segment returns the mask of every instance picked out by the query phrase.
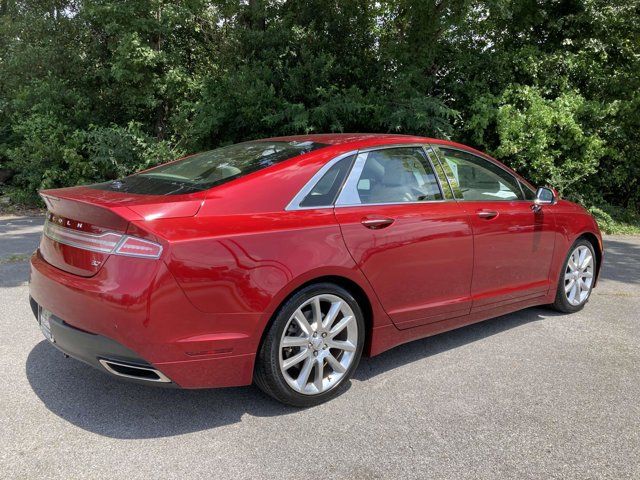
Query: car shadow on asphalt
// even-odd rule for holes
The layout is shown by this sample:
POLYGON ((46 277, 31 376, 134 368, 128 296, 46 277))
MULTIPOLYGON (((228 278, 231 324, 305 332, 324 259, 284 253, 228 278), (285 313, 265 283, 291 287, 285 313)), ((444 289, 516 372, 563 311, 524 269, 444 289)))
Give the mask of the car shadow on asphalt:
MULTIPOLYGON (((197 390, 170 389, 134 384, 115 379, 76 360, 66 358, 45 340, 35 346, 28 356, 26 364, 26 375, 33 390, 49 410, 63 419, 85 430, 108 437, 126 439, 160 438, 210 429, 239 422, 244 415, 260 417, 280 416, 295 413, 300 410, 279 404, 263 394, 255 386, 236 388, 197 390)), ((373 358, 363 358, 354 376, 355 380, 366 381, 380 374, 513 328, 557 314, 546 309, 532 308, 405 344, 373 358)))
POLYGON ((442 353, 524 325, 533 322, 543 320, 550 317, 562 316, 563 314, 544 307, 533 307, 506 315, 483 321, 433 336, 403 344, 374 357, 364 358, 354 376, 358 380, 366 381, 382 373, 395 369, 422 359, 442 353))
POLYGON ((61 352, 44 340, 34 347, 28 356, 26 364, 26 375, 33 390, 49 410, 65 420, 85 430, 112 438, 130 439, 160 438, 210 429, 239 422, 245 414, 256 416, 284 415, 298 411, 271 400, 254 387, 196 390, 185 390, 141 385, 113 378, 77 360, 64 358, 61 352))

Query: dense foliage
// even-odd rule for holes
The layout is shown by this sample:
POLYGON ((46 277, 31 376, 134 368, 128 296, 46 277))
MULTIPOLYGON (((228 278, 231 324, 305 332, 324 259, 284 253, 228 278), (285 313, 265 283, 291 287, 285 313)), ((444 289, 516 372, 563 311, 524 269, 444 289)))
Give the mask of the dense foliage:
POLYGON ((565 195, 610 213, 611 205, 637 212, 640 202, 640 0, 314 0, 184 1, 150 0, 0 0, 0 170, 5 178, 4 192, 19 204, 36 202, 36 189, 116 178, 135 170, 187 153, 227 143, 271 135, 335 131, 399 132, 451 138, 485 149, 538 183, 554 185, 565 195))

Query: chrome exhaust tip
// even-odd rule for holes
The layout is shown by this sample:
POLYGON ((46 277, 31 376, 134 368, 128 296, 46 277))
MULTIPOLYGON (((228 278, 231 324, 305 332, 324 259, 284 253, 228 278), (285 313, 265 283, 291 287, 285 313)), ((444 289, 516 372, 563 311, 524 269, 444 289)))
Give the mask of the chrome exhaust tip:
POLYGON ((141 366, 122 362, 104 359, 98 359, 100 364, 110 373, 116 376, 151 382, 169 383, 172 381, 162 373, 154 368, 141 366))

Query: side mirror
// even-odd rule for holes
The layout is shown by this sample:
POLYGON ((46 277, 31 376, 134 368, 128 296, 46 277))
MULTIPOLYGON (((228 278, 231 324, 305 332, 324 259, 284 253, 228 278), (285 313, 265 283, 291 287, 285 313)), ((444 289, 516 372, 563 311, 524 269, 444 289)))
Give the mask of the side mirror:
POLYGON ((552 205, 556 203, 558 197, 557 192, 553 189, 549 187, 539 187, 536 192, 534 203, 532 206, 532 211, 536 212, 540 211, 543 205, 552 205))

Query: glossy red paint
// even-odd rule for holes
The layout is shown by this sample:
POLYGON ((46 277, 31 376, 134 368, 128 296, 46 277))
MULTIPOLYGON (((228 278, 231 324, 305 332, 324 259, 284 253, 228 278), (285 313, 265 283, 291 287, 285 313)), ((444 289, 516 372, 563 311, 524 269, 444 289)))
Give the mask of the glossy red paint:
POLYGON ((330 278, 357 292, 366 302, 368 331, 367 354, 374 355, 402 343, 531 306, 552 302, 561 265, 571 244, 582 234, 593 240, 602 254, 601 236, 594 220, 581 206, 562 200, 534 214, 531 201, 497 202, 469 202, 447 201, 416 204, 285 210, 292 198, 324 164, 336 156, 363 148, 400 144, 449 145, 489 158, 476 150, 451 142, 420 137, 368 134, 289 136, 282 140, 312 140, 330 145, 200 193, 168 196, 136 195, 78 187, 41 192, 51 213, 95 232, 115 231, 161 244, 162 256, 156 260, 93 253, 45 238, 31 260, 31 294, 36 302, 75 328, 112 339, 138 354, 181 387, 191 388, 245 385, 251 383, 256 353, 274 312, 292 293, 309 282, 330 278), (381 222, 381 228, 365 228, 365 220, 381 222), (496 212, 488 216, 478 214, 484 211, 496 212))
POLYGON ((473 239, 469 217, 458 203, 437 202, 421 204, 343 207, 334 210, 346 244, 356 263, 371 284, 390 317, 398 328, 404 329, 453 317, 468 315, 471 307, 471 286, 473 263, 473 239), (386 228, 376 229, 363 228, 362 220, 375 216, 392 219, 393 223, 386 228))
POLYGON ((551 286, 552 280, 548 277, 555 245, 554 216, 547 207, 534 214, 531 208, 531 202, 523 201, 504 201, 484 202, 468 201, 460 203, 467 213, 472 224, 474 241, 474 275, 471 290, 475 309, 509 303, 522 297, 544 296, 551 286), (493 216, 482 216, 489 211, 493 216))

